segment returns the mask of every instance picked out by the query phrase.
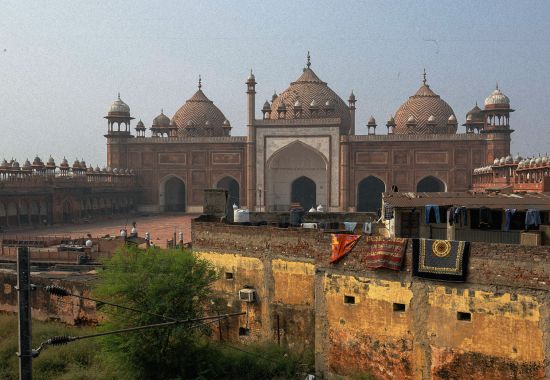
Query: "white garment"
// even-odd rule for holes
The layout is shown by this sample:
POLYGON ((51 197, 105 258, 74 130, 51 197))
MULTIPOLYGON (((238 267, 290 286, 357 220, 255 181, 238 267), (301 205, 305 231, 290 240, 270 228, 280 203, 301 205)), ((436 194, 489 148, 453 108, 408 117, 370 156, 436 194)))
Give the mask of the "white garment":
POLYGON ((372 222, 365 222, 363 226, 363 233, 368 234, 372 234, 372 222))

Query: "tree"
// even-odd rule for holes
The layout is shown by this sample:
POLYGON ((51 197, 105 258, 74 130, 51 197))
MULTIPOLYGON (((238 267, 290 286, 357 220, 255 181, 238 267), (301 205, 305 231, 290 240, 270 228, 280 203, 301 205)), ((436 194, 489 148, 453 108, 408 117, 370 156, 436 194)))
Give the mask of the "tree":
MULTIPOLYGON (((144 250, 136 248, 124 247, 105 263, 104 268, 99 275, 99 281, 93 292, 97 298, 114 303, 141 310, 182 320, 200 317, 206 313, 212 294, 209 286, 217 277, 216 270, 209 262, 188 251, 152 249, 144 250)), ((108 359, 128 373, 128 377, 134 379, 153 379, 195 378, 200 372, 203 366, 200 358, 212 355, 201 355, 201 351, 208 350, 208 345, 199 337, 200 329, 190 328, 190 324, 180 324, 175 326, 148 329, 137 332, 105 336, 103 340, 103 347, 108 359)), ((106 331, 127 327, 164 322, 162 318, 143 313, 136 313, 105 305, 98 305, 99 310, 105 313, 106 321, 101 328, 106 331)))

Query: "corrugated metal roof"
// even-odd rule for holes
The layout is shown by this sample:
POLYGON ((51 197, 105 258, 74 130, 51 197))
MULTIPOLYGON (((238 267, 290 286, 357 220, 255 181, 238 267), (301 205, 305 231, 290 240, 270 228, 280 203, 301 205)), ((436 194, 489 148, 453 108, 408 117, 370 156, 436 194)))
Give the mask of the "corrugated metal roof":
POLYGON ((494 194, 467 192, 422 193, 404 192, 398 192, 394 193, 383 193, 383 201, 399 208, 422 207, 428 204, 433 204, 443 206, 464 206, 470 208, 478 208, 483 206, 491 208, 511 208, 522 209, 535 208, 541 210, 550 210, 550 193, 528 193, 494 194))

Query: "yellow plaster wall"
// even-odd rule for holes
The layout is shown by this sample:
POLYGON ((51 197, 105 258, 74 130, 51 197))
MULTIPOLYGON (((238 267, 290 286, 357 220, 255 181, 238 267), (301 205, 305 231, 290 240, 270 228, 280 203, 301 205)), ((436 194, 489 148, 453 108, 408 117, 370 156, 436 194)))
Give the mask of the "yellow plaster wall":
POLYGON ((257 258, 243 256, 238 254, 211 252, 197 252, 198 256, 211 262, 217 269, 219 274, 219 278, 213 285, 213 289, 217 291, 230 292, 234 292, 246 285, 256 285, 257 292, 261 292, 260 286, 263 285, 264 266, 261 260, 257 258), (229 272, 233 273, 233 280, 225 280, 225 272, 229 272))
POLYGON ((198 256, 211 262, 217 269, 219 274, 219 278, 212 286, 213 290, 223 294, 228 303, 227 305, 234 311, 246 311, 247 315, 228 321, 234 328, 229 328, 230 338, 248 343, 262 340, 270 337, 268 307, 267 293, 264 287, 264 264, 260 259, 231 253, 209 252, 200 251, 196 252, 198 256), (238 291, 246 286, 253 287, 256 291, 257 301, 251 304, 244 302, 238 301, 238 291), (245 327, 249 328, 251 332, 249 336, 238 336, 238 327, 245 327), (226 272, 233 272, 233 279, 228 280, 224 277, 226 272))
POLYGON ((289 305, 305 305, 309 306, 314 304, 314 294, 315 266, 311 263, 284 260, 282 259, 274 259, 272 262, 272 273, 274 281, 274 292, 272 300, 274 302, 289 305))
POLYGON ((410 328, 409 304, 413 295, 407 283, 404 287, 400 282, 380 280, 349 276, 333 275, 324 279, 324 286, 329 324, 332 327, 340 327, 345 324, 346 329, 360 329, 372 336, 383 336, 406 337, 410 328), (406 308, 405 312, 393 312, 393 303, 404 303, 406 308), (355 296, 355 304, 344 304, 344 295, 355 296))
POLYGON ((492 293, 476 290, 471 297, 468 290, 452 289, 451 294, 446 294, 444 286, 433 286, 430 290, 429 297, 430 311, 428 321, 428 334, 434 346, 471 351, 514 360, 539 362, 544 360, 543 342, 542 331, 539 326, 540 316, 540 305, 533 297, 524 295, 517 295, 517 300, 512 300, 510 294, 496 295, 492 293), (471 312, 471 321, 463 321, 457 320, 457 312, 471 312))

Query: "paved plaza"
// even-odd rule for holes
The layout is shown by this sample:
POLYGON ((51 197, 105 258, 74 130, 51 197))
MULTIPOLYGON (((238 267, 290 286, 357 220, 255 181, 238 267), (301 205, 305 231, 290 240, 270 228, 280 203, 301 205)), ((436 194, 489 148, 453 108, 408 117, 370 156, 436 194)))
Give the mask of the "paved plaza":
POLYGON ((191 220, 197 215, 181 214, 174 214, 172 215, 134 216, 105 220, 83 224, 70 224, 40 227, 31 229, 22 229, 5 231, 5 236, 18 236, 22 237, 29 236, 50 236, 54 235, 63 236, 69 236, 73 238, 85 237, 88 233, 95 237, 99 237, 107 235, 119 235, 121 229, 126 228, 129 232, 132 227, 132 222, 136 222, 139 236, 144 236, 146 232, 150 233, 151 239, 155 245, 166 247, 167 240, 171 240, 176 232, 176 239, 179 235, 179 231, 184 233, 184 242, 191 242, 191 220))

